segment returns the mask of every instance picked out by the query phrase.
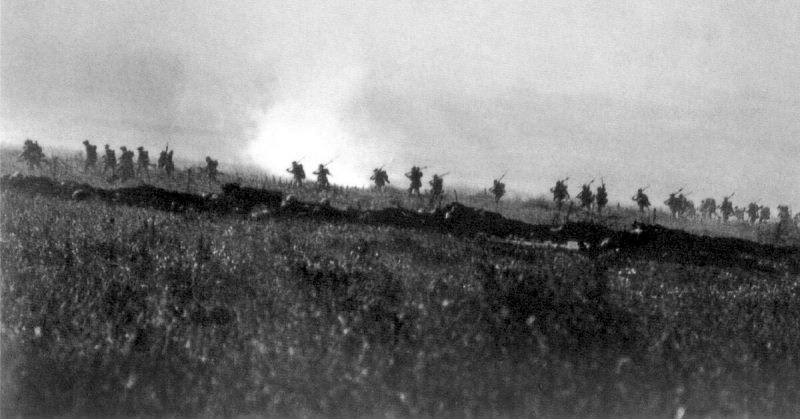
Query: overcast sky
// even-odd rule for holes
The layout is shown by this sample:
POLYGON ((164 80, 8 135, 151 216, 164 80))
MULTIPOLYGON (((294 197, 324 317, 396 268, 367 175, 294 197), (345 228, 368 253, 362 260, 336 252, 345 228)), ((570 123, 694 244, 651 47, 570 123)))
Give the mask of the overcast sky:
POLYGON ((506 170, 509 190, 522 195, 544 194, 557 178, 570 176, 570 191, 575 195, 581 182, 604 176, 613 199, 628 202, 638 186, 650 185, 651 201, 661 203, 670 191, 687 184, 694 200, 736 192, 735 204, 760 198, 769 205, 788 203, 800 211, 800 5, 795 1, 393 1, 235 1, 2 1, 0 112, 3 144, 16 146, 29 136, 44 144, 78 147, 83 139, 116 147, 146 145, 153 154, 168 142, 178 155, 198 160, 209 154, 227 163, 251 161, 278 172, 302 156, 307 168, 337 157, 330 169, 337 183, 366 183, 372 168, 386 164, 393 184, 407 185, 401 174, 413 164, 429 167, 425 174, 450 172, 445 182, 485 187, 506 170))

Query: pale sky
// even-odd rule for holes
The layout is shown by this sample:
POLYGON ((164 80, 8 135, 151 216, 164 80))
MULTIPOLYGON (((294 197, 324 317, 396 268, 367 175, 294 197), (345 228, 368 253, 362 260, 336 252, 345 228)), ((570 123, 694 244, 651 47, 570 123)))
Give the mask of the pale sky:
POLYGON ((364 184, 374 167, 385 164, 394 185, 407 186, 402 174, 413 164, 429 167, 425 174, 450 172, 445 183, 485 187, 506 170, 509 191, 523 195, 545 194, 557 178, 570 176, 570 190, 574 195, 582 182, 603 176, 613 199, 628 203, 637 187, 650 185, 651 202, 662 203, 670 191, 687 184, 695 201, 735 193, 734 204, 761 198, 767 205, 787 204, 800 211, 800 4, 795 1, 373 1, 310 2, 290 1, 18 1, 1 0, 0 127, 5 145, 21 144, 28 136, 45 144, 79 148, 83 139, 116 147, 145 145, 154 153, 168 142, 178 155, 199 160, 208 154, 225 162, 253 162, 278 173, 303 156, 307 168, 337 158, 330 167, 335 183, 364 184))

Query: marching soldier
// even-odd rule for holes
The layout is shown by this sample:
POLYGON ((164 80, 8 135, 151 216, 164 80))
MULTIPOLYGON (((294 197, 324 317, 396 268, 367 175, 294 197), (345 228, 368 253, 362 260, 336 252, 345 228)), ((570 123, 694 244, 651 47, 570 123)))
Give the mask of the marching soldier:
POLYGON ((116 174, 117 160, 116 155, 114 150, 110 148, 108 144, 105 144, 104 148, 105 152, 103 160, 104 165, 103 170, 103 174, 105 174, 107 170, 111 169, 112 176, 116 174))
POLYGON ((564 201, 570 198, 567 188, 566 181, 570 178, 567 178, 563 180, 557 180, 555 187, 550 189, 550 192, 553 193, 554 198, 553 199, 556 203, 558 210, 560 211, 564 201))
POLYGON ((605 183, 601 181, 601 186, 598 185, 595 198, 597 209, 598 214, 601 214, 602 210, 608 203, 608 197, 605 183))
POLYGON ((679 207, 678 215, 681 217, 694 217, 696 214, 696 210, 693 201, 688 200, 684 194, 680 193, 677 198, 679 207))
POLYGON ((505 190, 506 186, 505 183, 501 182, 502 178, 493 180, 493 186, 489 190, 494 194, 495 202, 497 205, 500 200, 505 194, 505 190))
POLYGON ((591 212, 591 207, 594 201, 595 197, 591 190, 591 182, 588 184, 583 184, 581 191, 577 197, 580 201, 580 206, 586 210, 591 212))
POLYGON ((734 209, 732 203, 729 199, 731 197, 727 196, 723 198, 723 202, 721 203, 720 208, 722 215, 724 223, 727 223, 730 216, 734 213, 734 209))
POLYGON ((758 218, 759 207, 756 202, 752 202, 748 204, 747 212, 748 218, 751 225, 755 224, 758 218))
POLYGON ((703 200, 701 204, 701 213, 704 218, 712 218, 718 215, 716 213, 717 207, 716 200, 713 198, 708 198, 703 200))
POLYGON ((302 164, 298 163, 296 160, 291 163, 292 167, 285 170, 293 175, 293 179, 292 183, 294 186, 301 187, 303 182, 306 177, 306 175, 302 164))
POLYGON ((771 217, 771 212, 769 207, 767 206, 761 206, 759 210, 759 224, 765 223, 768 222, 771 217))
POLYGON ((791 218, 791 215, 790 210, 788 205, 779 205, 778 208, 779 213, 778 214, 778 218, 780 223, 785 223, 790 222, 791 218))
POLYGON ((205 160, 207 165, 205 170, 210 180, 217 183, 217 176, 219 173, 218 168, 219 162, 216 160, 210 158, 208 155, 205 160))
POLYGON ((736 218, 738 223, 743 223, 745 220, 746 210, 747 209, 736 206, 734 208, 734 214, 736 218))
POLYGON ((124 146, 120 147, 122 153, 119 160, 119 165, 118 169, 120 180, 123 182, 135 177, 134 168, 134 161, 133 163, 134 152, 129 150, 124 146))
POLYGON ((676 197, 676 193, 670 193, 669 198, 664 202, 668 207, 670 209, 671 215, 673 219, 677 219, 678 215, 681 211, 681 203, 680 198, 676 197))
POLYGON ((169 150, 169 147, 167 145, 166 149, 161 151, 159 157, 157 164, 158 169, 163 169, 166 173, 169 178, 171 178, 175 168, 174 166, 173 155, 174 150, 169 150))
POLYGON ((24 160, 27 165, 29 170, 33 170, 35 168, 41 169, 41 163, 45 156, 42 150, 41 146, 39 146, 38 141, 36 142, 30 139, 26 139, 24 143, 23 150, 18 157, 18 160, 24 160))
POLYGON ((406 173, 405 176, 410 179, 411 183, 410 184, 408 195, 411 196, 413 192, 416 192, 417 196, 420 196, 420 188, 423 186, 421 181, 423 174, 420 168, 416 166, 413 166, 410 172, 406 173))
POLYGON ((645 209, 650 207, 650 202, 648 196, 644 192, 645 188, 639 188, 636 195, 632 197, 632 200, 636 202, 639 208, 640 213, 644 213, 645 209))
POLYGON ((441 200, 443 192, 443 175, 434 174, 432 179, 429 183, 431 186, 431 193, 430 204, 432 205, 436 200, 441 200))
POLYGON ((147 176, 148 181, 149 179, 149 169, 150 163, 149 156, 149 152, 145 150, 143 146, 140 146, 136 148, 138 152, 137 161, 137 174, 140 175, 143 171, 147 176))
POLYGON ((157 162, 157 167, 159 170, 164 169, 166 168, 166 164, 168 149, 168 145, 166 149, 161 151, 157 162))
POLYGON ((384 191, 385 185, 390 183, 387 172, 382 168, 376 168, 373 170, 373 174, 370 178, 370 180, 373 180, 375 187, 378 191, 384 191))
POLYGON ((328 178, 331 174, 329 170, 322 164, 320 164, 317 170, 312 173, 317 176, 317 184, 318 188, 326 189, 327 190, 330 186, 328 178))
POLYGON ((83 143, 85 147, 86 155, 86 159, 84 169, 86 173, 90 168, 96 171, 96 165, 98 158, 97 150, 97 146, 90 144, 88 140, 84 140, 83 143))
POLYGON ((174 150, 169 150, 164 153, 165 155, 164 165, 163 167, 168 177, 171 178, 173 173, 175 169, 174 162, 173 158, 174 150))

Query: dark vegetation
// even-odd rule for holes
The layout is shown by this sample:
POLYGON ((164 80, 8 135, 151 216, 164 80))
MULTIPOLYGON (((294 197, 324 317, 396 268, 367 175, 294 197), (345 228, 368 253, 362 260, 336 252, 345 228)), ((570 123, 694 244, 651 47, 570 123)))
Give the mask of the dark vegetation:
POLYGON ((712 259, 660 258, 673 242, 652 241, 644 252, 581 252, 515 245, 479 235, 384 226, 379 223, 329 223, 310 217, 269 217, 257 220, 231 212, 165 211, 106 203, 102 200, 68 200, 2 190, 0 261, 2 308, 2 416, 113 416, 238 415, 351 417, 355 416, 672 417, 683 411, 686 417, 796 417, 800 415, 800 278, 785 248, 754 247, 746 252, 753 264, 701 263, 712 259))

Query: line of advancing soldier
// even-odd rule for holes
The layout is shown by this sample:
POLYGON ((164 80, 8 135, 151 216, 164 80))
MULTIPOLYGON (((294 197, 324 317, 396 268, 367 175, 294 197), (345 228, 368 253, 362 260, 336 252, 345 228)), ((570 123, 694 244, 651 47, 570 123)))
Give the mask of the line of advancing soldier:
MULTIPOLYGON (((102 175, 111 172, 111 180, 119 180, 123 182, 138 177, 144 176, 150 181, 150 167, 152 166, 164 171, 168 177, 172 178, 175 168, 173 157, 175 150, 170 150, 168 146, 160 152, 157 164, 153 165, 150 161, 149 152, 141 146, 137 147, 136 162, 134 166, 134 152, 124 146, 120 147, 121 153, 118 160, 115 150, 105 143, 104 150, 102 175)), ((97 170, 98 155, 96 146, 86 140, 82 142, 85 146, 86 156, 84 171, 97 170)), ((219 173, 217 169, 218 162, 206 156, 207 166, 204 170, 212 181, 216 181, 216 177, 219 173)))
MULTIPOLYGON (((104 150, 102 175, 111 172, 111 179, 125 181, 143 175, 150 179, 150 165, 149 153, 141 146, 137 147, 138 155, 134 169, 134 152, 129 150, 124 146, 120 147, 121 154, 118 160, 114 150, 105 143, 104 150)), ((730 200, 734 194, 723 197, 722 203, 718 206, 714 198, 707 198, 701 201, 699 212, 702 219, 720 218, 725 224, 734 215, 739 222, 748 222, 752 224, 769 222, 771 215, 770 207, 758 205, 758 201, 750 202, 746 208, 734 207, 730 200), (716 213, 719 207, 721 217, 716 213)), ((581 209, 591 212, 593 205, 599 216, 608 203, 608 196, 605 183, 602 179, 594 194, 591 189, 592 181, 583 185, 577 197, 581 209)), ((681 188, 670 194, 668 199, 663 203, 669 208, 673 219, 695 217, 698 211, 681 188)), ((41 146, 35 141, 27 138, 17 159, 26 161, 29 170, 41 169, 41 162, 47 162, 41 146)), ((413 166, 404 176, 410 180, 408 195, 420 197, 424 167, 413 166)), ((570 199, 567 184, 568 178, 556 180, 555 186, 550 189, 557 209, 561 211, 564 203, 570 199)), ((440 203, 444 196, 444 178, 448 173, 432 175, 429 204, 440 203)), ((175 169, 173 158, 174 151, 167 146, 160 154, 156 167, 171 178, 175 169)), ((382 166, 374 169, 370 178, 376 191, 383 192, 390 182, 387 171, 382 166)), ((86 156, 84 171, 97 170, 98 155, 96 146, 86 140, 82 142, 85 147, 86 156)), ((327 190, 330 188, 329 176, 333 176, 327 167, 332 161, 321 165, 312 173, 317 176, 317 189, 327 190)), ((293 176, 292 186, 302 187, 306 174, 302 164, 294 160, 286 171, 293 176)), ((640 188, 631 199, 637 204, 640 214, 644 214, 652 206, 645 191, 648 187, 640 188)), ((496 206, 506 192, 506 184, 502 182, 505 174, 493 180, 493 186, 488 190, 493 194, 496 206)), ((219 162, 207 156, 205 171, 210 180, 217 182, 219 162)), ((778 209, 779 223, 792 219, 788 206, 780 205, 778 209)))

